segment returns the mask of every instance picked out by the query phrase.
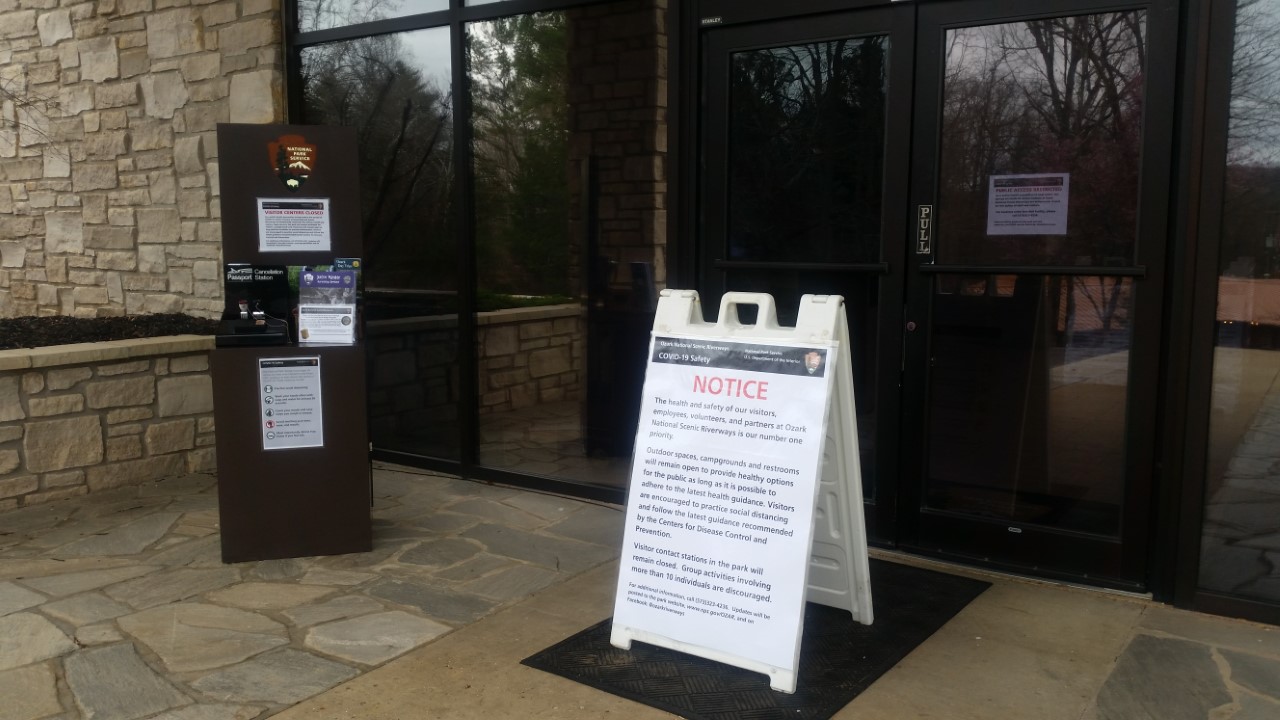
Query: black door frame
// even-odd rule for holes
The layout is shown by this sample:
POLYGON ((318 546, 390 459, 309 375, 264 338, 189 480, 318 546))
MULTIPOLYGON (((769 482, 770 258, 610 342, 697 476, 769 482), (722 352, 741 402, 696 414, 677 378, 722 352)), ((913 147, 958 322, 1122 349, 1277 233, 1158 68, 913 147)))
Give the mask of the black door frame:
MULTIPOLYGON (((937 100, 922 102, 917 73, 928 67, 925 24, 931 24, 936 34, 945 22, 970 25, 1106 10, 1147 9, 1149 57, 1165 59, 1148 63, 1147 108, 1163 108, 1154 129, 1149 121, 1144 135, 1138 259, 1131 270, 1144 286, 1136 303, 1130 366, 1160 370, 1167 359, 1164 332, 1166 243, 1168 238, 1174 152, 1174 116, 1180 44, 1179 0, 1152 0, 1148 2, 1102 2, 1095 0, 1047 0, 1031 8, 1002 0, 962 0, 958 2, 856 3, 813 0, 797 8, 765 1, 693 0, 680 8, 685 35, 681 51, 686 61, 680 77, 685 105, 680 127, 687 146, 679 177, 687 198, 678 219, 686 241, 679 257, 688 272, 683 278, 696 280, 700 290, 715 295, 715 286, 706 279, 717 271, 702 248, 710 235, 699 208, 713 202, 701 185, 706 169, 698 141, 711 132, 700 110, 712 91, 703 80, 707 35, 718 28, 878 7, 896 14, 890 84, 891 117, 898 122, 912 117, 913 125, 928 125, 918 119, 931 112, 936 119, 937 100), (910 68, 905 85, 914 88, 905 107, 893 105, 894 90, 904 86, 897 73, 910 68), (896 50, 910 47, 910 57, 900 60, 896 50)), ((1025 573, 1137 591, 1154 589, 1161 596, 1167 586, 1152 588, 1150 578, 1166 578, 1173 555, 1150 542, 1160 504, 1154 502, 1156 490, 1165 491, 1160 482, 1162 427, 1155 421, 1129 422, 1125 506, 1122 552, 1112 552, 1110 561, 1121 578, 1102 579, 1015 563, 1004 564, 970 556, 952 555, 912 543, 914 518, 919 509, 918 472, 908 466, 920 460, 921 445, 906 428, 921 428, 919 412, 879 437, 877 502, 865 505, 873 543, 1025 573), (890 437, 899 441, 896 454, 890 437)), ((903 332, 913 307, 906 307, 907 291, 881 304, 881 375, 877 387, 896 390, 899 413, 924 407, 925 387, 902 387, 904 374, 884 371, 896 360, 901 371, 909 358, 927 358, 924 348, 911 345, 926 334, 903 332), (905 315, 895 315, 891 309, 900 305, 905 315)), ((923 171, 932 177, 932 153, 916 146, 931 142, 916 129, 909 147, 886 151, 886 184, 894 177, 915 177, 923 171), (909 158, 908 163, 894 163, 894 157, 909 158)), ((1158 371, 1134 378, 1127 392, 1130 417, 1153 417, 1162 397, 1158 371)), ((881 257, 890 270, 881 283, 901 286, 905 262, 909 278, 931 280, 904 247, 902 255, 881 257)), ((913 207, 925 203, 914 188, 908 202, 886 209, 885 224, 897 223, 903 242, 914 229, 913 207), (890 222, 888 212, 900 213, 890 222)), ((879 413, 888 415, 887 397, 883 393, 877 405, 879 413)))
MULTIPOLYGON (((878 278, 877 367, 874 384, 877 412, 875 471, 877 479, 898 477, 899 415, 902 338, 903 259, 905 252, 908 168, 910 124, 886 122, 881 228, 881 247, 879 261, 832 266, 807 263, 740 262, 725 260, 724 245, 707 242, 711 237, 723 237, 727 211, 723 197, 705 193, 706 178, 723 172, 726 162, 727 115, 710 109, 699 114, 699 124, 689 129, 700 143, 690 152, 701 173, 683 176, 686 188, 695 188, 702 211, 692 218, 696 230, 689 236, 700 251, 692 260, 705 307, 715 307, 725 288, 725 275, 732 270, 820 271, 847 276, 870 275, 878 278)), ((711 66, 719 67, 710 53, 782 45, 809 40, 884 34, 890 37, 886 118, 910 116, 914 63, 914 6, 910 4, 815 2, 806 8, 812 12, 827 10, 818 21, 772 2, 734 2, 730 0, 714 0, 701 4, 698 62, 692 81, 704 108, 727 107, 727 76, 703 83, 711 66)), ((892 546, 897 533, 897 483, 877 481, 874 497, 865 503, 868 536, 875 545, 892 546)))
MULTIPOLYGON (((943 47, 946 29, 1094 12, 1139 9, 1147 11, 1146 103, 1144 109, 1137 237, 1133 267, 1088 271, 1135 278, 1135 300, 1127 405, 1123 515, 1118 541, 1066 531, 1049 531, 1003 522, 977 523, 938 516, 923 517, 922 488, 926 480, 925 452, 920 452, 917 464, 904 466, 900 524, 910 550, 1001 567, 1015 571, 1139 591, 1147 587, 1156 462, 1156 420, 1163 325, 1164 269, 1167 239, 1177 50, 1178 6, 1174 0, 1117 4, 1092 0, 1044 0, 1020 12, 1001 0, 977 0, 921 5, 918 29, 918 65, 912 176, 912 207, 935 204, 943 47), (933 537, 972 537, 967 552, 939 547, 933 537), (1040 564, 1069 557, 1077 568, 1065 571, 1040 564)), ((1078 272, 1076 268, 948 266, 934 265, 933 256, 912 254, 908 273, 907 318, 923 329, 907 335, 903 446, 926 448, 932 283, 940 271, 959 273, 1068 274, 1078 272)))

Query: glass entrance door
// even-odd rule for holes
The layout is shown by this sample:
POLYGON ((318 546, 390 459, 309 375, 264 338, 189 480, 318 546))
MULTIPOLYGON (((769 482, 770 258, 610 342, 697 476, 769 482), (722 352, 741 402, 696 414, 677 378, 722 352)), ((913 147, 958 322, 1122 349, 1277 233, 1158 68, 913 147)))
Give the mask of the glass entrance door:
POLYGON ((1169 152, 1175 4, 1136 4, 1128 8, 1078 1, 1037 3, 1034 16, 1013 19, 994 2, 923 5, 919 11, 912 205, 917 227, 908 257, 901 542, 921 551, 1129 588, 1144 583, 1153 436, 1169 152))
MULTIPOLYGON (((846 299, 850 330, 864 490, 868 503, 868 526, 872 537, 892 540, 894 483, 881 481, 896 476, 897 410, 901 341, 902 255, 906 233, 908 125, 891 119, 909 114, 911 53, 910 8, 883 8, 815 18, 747 24, 706 31, 704 38, 701 207, 700 260, 704 306, 715 307, 725 290, 767 292, 776 298, 780 322, 793 325, 801 294, 840 294, 846 299)), ((742 6, 725 6, 725 21, 742 6)))

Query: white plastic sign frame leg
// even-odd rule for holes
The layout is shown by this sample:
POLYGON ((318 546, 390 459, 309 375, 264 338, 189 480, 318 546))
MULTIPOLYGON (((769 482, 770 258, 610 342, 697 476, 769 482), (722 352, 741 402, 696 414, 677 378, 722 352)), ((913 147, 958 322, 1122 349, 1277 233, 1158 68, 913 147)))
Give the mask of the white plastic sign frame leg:
POLYGON ((637 640, 768 674, 773 690, 795 692, 804 599, 850 611, 854 620, 867 625, 873 621, 848 333, 843 297, 804 295, 794 329, 778 326, 773 297, 758 293, 726 293, 716 323, 704 322, 698 293, 687 290, 664 290, 657 307, 631 478, 627 517, 611 644, 624 649, 637 640), (724 381, 742 397, 761 400, 769 383, 785 398, 771 410, 728 403, 689 402, 668 378, 692 376, 696 393, 699 365, 739 374, 724 381), (765 639, 793 648, 790 659, 777 654, 761 655, 739 638, 752 632, 775 633, 765 639), (699 549, 719 539, 686 532, 734 538, 738 548, 757 548, 766 560, 755 568, 756 552, 706 553, 699 549), (767 478, 753 470, 763 465, 749 461, 785 455, 780 467, 764 464, 763 473, 804 470, 808 477, 767 478), (667 449, 707 447, 711 456, 686 453, 685 466, 665 459, 683 454, 667 449), (737 312, 740 305, 757 306, 757 323, 743 325, 737 312), (822 385, 806 385, 825 357, 835 361, 820 372, 822 385), (714 456, 718 446, 741 449, 738 455, 714 456), (784 608, 777 619, 758 609, 784 608), (787 422, 767 422, 777 411, 787 422), (775 576, 765 569, 790 566, 775 576), (814 397, 807 388, 827 388, 814 397), (820 418, 821 428, 806 427, 820 418))

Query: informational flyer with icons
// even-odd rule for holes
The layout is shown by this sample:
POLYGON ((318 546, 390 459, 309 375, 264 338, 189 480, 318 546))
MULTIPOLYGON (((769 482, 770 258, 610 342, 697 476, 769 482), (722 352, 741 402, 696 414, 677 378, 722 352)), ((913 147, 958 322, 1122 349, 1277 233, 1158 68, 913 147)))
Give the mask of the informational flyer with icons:
POLYGON ((299 299, 298 310, 299 332, 298 343, 303 344, 353 344, 355 340, 356 271, 320 271, 304 269, 299 274, 299 299))
POLYGON ((320 367, 320 357, 291 357, 287 358, 259 358, 259 371, 260 420, 264 450, 322 447, 324 443, 320 367))

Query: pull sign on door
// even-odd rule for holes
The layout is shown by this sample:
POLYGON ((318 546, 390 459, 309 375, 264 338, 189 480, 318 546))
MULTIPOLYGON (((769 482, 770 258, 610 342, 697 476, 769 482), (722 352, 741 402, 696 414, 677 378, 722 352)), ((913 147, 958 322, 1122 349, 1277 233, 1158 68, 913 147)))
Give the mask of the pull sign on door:
POLYGON ((918 212, 917 248, 915 252, 919 255, 930 255, 932 252, 932 224, 933 220, 932 215, 933 205, 918 205, 918 212))

